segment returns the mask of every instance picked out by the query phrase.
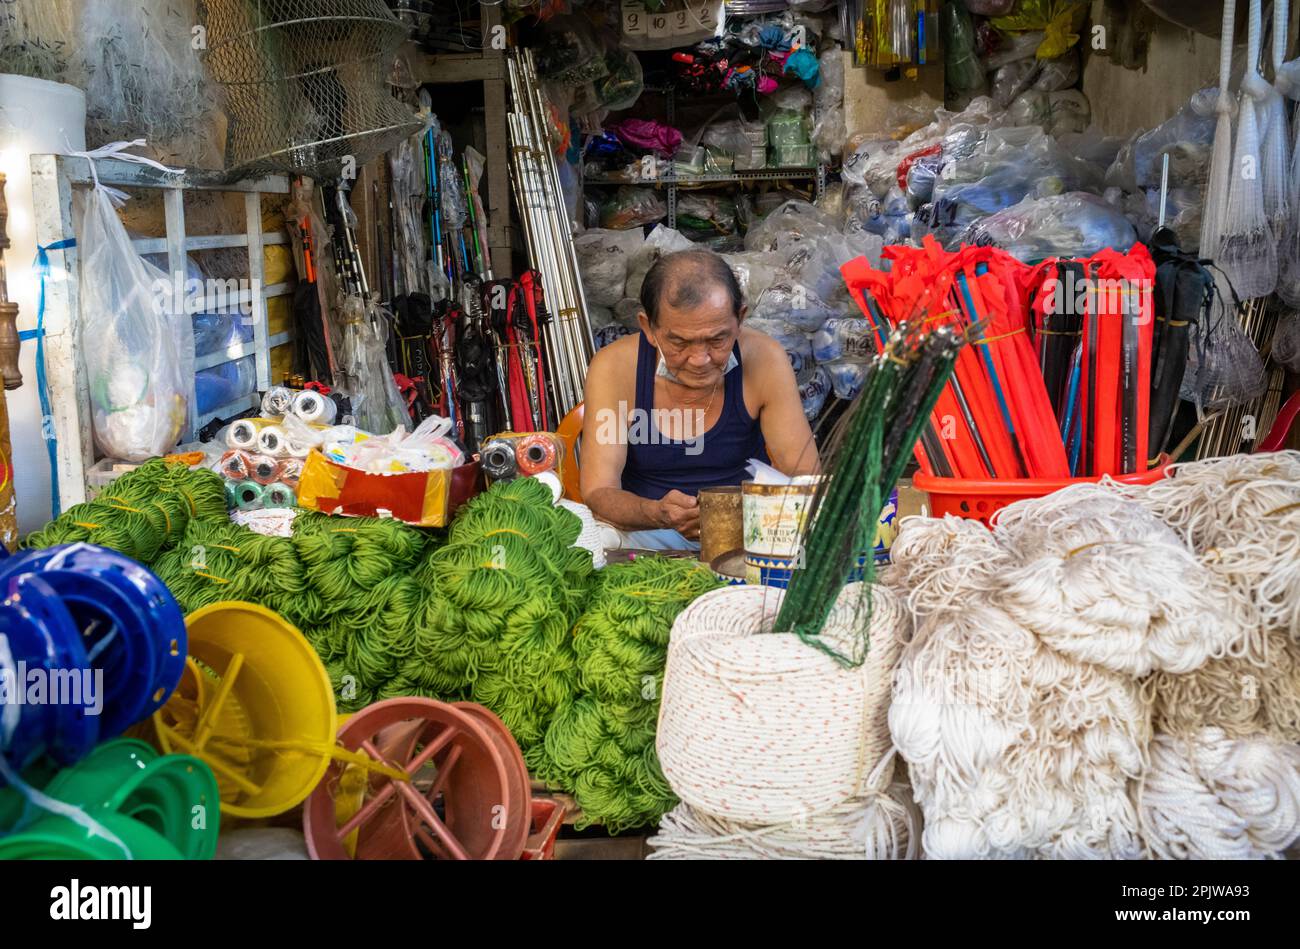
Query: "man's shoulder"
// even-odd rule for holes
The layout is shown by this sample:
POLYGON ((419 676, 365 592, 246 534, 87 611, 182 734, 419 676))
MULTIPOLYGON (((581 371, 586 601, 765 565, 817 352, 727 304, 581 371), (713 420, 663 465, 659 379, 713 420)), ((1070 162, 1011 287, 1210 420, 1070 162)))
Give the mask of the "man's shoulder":
POLYGON ((740 338, 741 356, 746 366, 752 364, 757 368, 772 364, 773 360, 787 359, 785 352, 778 341, 760 330, 750 328, 742 325, 740 338))

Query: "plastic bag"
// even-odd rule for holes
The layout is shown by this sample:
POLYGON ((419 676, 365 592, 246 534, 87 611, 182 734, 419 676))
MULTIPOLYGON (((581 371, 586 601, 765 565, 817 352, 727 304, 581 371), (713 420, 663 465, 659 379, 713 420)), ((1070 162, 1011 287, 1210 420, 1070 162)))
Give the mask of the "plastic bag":
POLYGON ((1156 189, 1160 186, 1164 154, 1170 154, 1170 187, 1203 186, 1208 178, 1209 163, 1215 134, 1216 116, 1213 111, 1204 112, 1204 96, 1199 93, 1172 117, 1151 130, 1136 136, 1131 151, 1132 181, 1139 187, 1156 189))
POLYGON ((677 222, 681 232, 697 238, 720 235, 731 235, 737 232, 735 201, 724 194, 704 192, 683 194, 678 199, 677 222))
POLYGON ((901 190, 895 186, 883 200, 878 198, 866 187, 851 188, 846 194, 846 220, 844 228, 845 234, 857 237, 876 236, 884 245, 906 243, 911 233, 912 210, 901 190))
POLYGON ((763 252, 747 251, 740 253, 730 253, 722 255, 734 272, 740 285, 745 299, 751 303, 759 299, 763 292, 784 274, 785 256, 775 252, 763 252))
POLYGON ((1004 108, 1008 107, 1020 95, 1031 88, 1040 71, 1040 65, 1035 59, 1018 59, 996 69, 993 74, 990 96, 996 104, 1004 108))
POLYGON ((624 290, 624 298, 639 299, 642 284, 646 275, 655 262, 664 254, 680 250, 692 249, 694 245, 691 241, 676 230, 661 224, 655 227, 629 261, 627 280, 624 290))
POLYGON ((1066 152, 1107 170, 1115 160, 1125 140, 1115 137, 1105 136, 1095 127, 1090 127, 1082 132, 1077 133, 1071 132, 1065 133, 1058 137, 1058 142, 1066 152))
MULTIPOLYGON (((836 106, 822 112, 815 123, 812 134, 812 142, 817 147, 819 160, 824 163, 829 163, 833 157, 841 154, 847 133, 844 110, 841 106, 836 106)), ((785 166, 784 162, 778 160, 778 166, 785 166)))
POLYGON ((608 131, 612 131, 625 146, 640 151, 651 152, 665 158, 671 157, 680 147, 683 137, 679 130, 651 120, 626 118, 608 127, 608 131))
POLYGON ((801 333, 810 333, 820 328, 825 321, 838 313, 835 309, 827 305, 814 289, 793 281, 778 281, 767 288, 754 305, 752 319, 765 323, 782 321, 801 333))
POLYGON ((805 144, 809 141, 803 112, 782 109, 776 111, 767 122, 768 134, 768 145, 775 147, 797 146, 805 144))
POLYGON ((613 229, 627 229, 641 226, 662 220, 668 214, 666 205, 653 188, 645 187, 620 186, 617 190, 601 207, 601 227, 613 229))
POLYGON ((1129 249, 1138 238, 1132 223, 1116 209, 1097 196, 1081 192, 1039 198, 1028 197, 1015 206, 978 220, 971 225, 963 239, 972 244, 998 246, 1024 262, 1035 262, 1050 257, 1086 257, 1108 246, 1123 251, 1129 249))
POLYGON ((138 463, 168 452, 178 441, 187 419, 189 388, 194 369, 194 342, 190 316, 170 298, 172 282, 165 273, 138 256, 112 202, 109 190, 101 186, 90 191, 78 237, 81 259, 79 328, 92 409, 93 438, 101 451, 109 457, 138 463))
POLYGON ((942 11, 942 27, 945 50, 945 80, 948 88, 954 96, 983 92, 987 86, 985 69, 978 59, 975 47, 974 26, 967 8, 958 3, 946 3, 942 11))
POLYGON ((870 365, 858 362, 833 362, 818 366, 827 373, 831 383, 832 390, 837 397, 844 400, 851 400, 857 396, 865 381, 870 370, 870 365))
POLYGON ((1046 36, 1041 32, 1027 32, 1003 37, 1002 45, 984 58, 985 69, 995 71, 1006 65, 1019 61, 1034 60, 1036 50, 1046 36))
POLYGON ((861 317, 834 317, 827 320, 814 334, 812 340, 812 354, 818 363, 843 362, 870 362, 876 351, 876 336, 869 321, 861 317))
POLYGON ((814 91, 814 105, 818 111, 825 111, 842 105, 845 85, 844 60, 844 52, 838 47, 830 47, 819 56, 821 81, 814 91))
POLYGON ((1084 0, 1018 0, 1014 10, 1010 15, 996 17, 989 22, 999 31, 1043 31, 1043 37, 1036 50, 1037 57, 1041 59, 1054 59, 1059 57, 1080 40, 1079 33, 1088 15, 1090 4, 1084 0))
POLYGON ((826 236, 836 232, 833 219, 805 200, 790 200, 783 203, 770 213, 746 235, 745 245, 747 250, 776 250, 796 241, 826 236))
POLYGON ((831 379, 825 368, 818 365, 809 381, 800 385, 799 391, 805 417, 810 421, 814 420, 821 411, 827 397, 831 390, 831 379))
POLYGON ((645 241, 639 229, 619 230, 593 229, 582 234, 573 240, 585 296, 588 303, 596 306, 613 307, 623 298, 630 261, 645 241))
POLYGON ((397 387, 387 358, 385 334, 378 317, 368 314, 366 304, 357 296, 347 296, 342 307, 343 334, 339 365, 348 385, 337 387, 351 398, 354 416, 359 427, 370 432, 385 432, 409 423, 410 415, 397 387))
POLYGON ((601 106, 611 112, 631 108, 644 91, 643 71, 638 57, 631 51, 618 48, 608 50, 605 60, 608 75, 595 81, 595 94, 601 106))
POLYGON ((813 362, 812 345, 807 335, 796 326, 779 316, 768 317, 752 316, 745 320, 746 327, 760 331, 776 340, 791 358, 791 362, 796 371, 813 362))
POLYGON ((1035 89, 1046 92, 1060 91, 1076 86, 1080 76, 1080 55, 1075 47, 1058 59, 1051 60, 1043 63, 1042 68, 1033 85, 1035 89))

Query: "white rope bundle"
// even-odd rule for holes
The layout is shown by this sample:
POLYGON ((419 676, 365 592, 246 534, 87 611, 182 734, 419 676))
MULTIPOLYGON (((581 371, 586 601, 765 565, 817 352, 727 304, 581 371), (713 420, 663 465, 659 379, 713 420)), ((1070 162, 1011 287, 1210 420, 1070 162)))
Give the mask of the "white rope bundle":
POLYGON ((1209 570, 1224 578, 1233 613, 1254 627, 1249 638, 1235 654, 1250 654, 1260 659, 1265 629, 1281 628, 1300 641, 1300 452, 1290 451, 1251 455, 1239 455, 1174 466, 1172 477, 1148 486, 1109 485, 1109 489, 1132 499, 1176 530, 1188 542, 1209 570))
MULTIPOLYGON (((870 773, 891 748, 887 717, 891 670, 902 646, 898 636, 901 614, 895 598, 883 589, 874 590, 869 654, 862 667, 846 668, 791 634, 770 633, 784 590, 747 586, 718 589, 695 600, 675 619, 669 645, 657 734, 657 752, 665 777, 681 800, 701 811, 735 821, 765 824, 804 819, 835 807, 861 791, 870 773)), ((843 649, 852 639, 861 607, 862 584, 848 584, 840 594, 822 633, 830 645, 843 649)), ((892 768, 873 778, 873 791, 887 786, 892 768)))
POLYGON ((895 783, 883 793, 854 798, 810 819, 782 824, 744 824, 701 812, 684 803, 662 817, 657 835, 648 840, 652 852, 647 859, 916 859, 919 855, 920 816, 906 785, 895 783))
POLYGON ((1144 834, 1152 856, 1165 859, 1242 859, 1278 856, 1300 836, 1300 749, 1295 744, 1262 737, 1231 739, 1220 729, 1208 728, 1188 740, 1159 734, 1152 743, 1151 767, 1139 795, 1144 834))
POLYGON ((931 858, 1131 857, 1137 854, 1136 817, 1129 802, 1127 782, 1141 773, 1149 721, 1136 684, 1094 665, 1077 662, 1042 645, 1035 636, 986 598, 969 600, 964 610, 933 616, 906 649, 896 672, 889 724, 897 747, 907 762, 917 801, 925 815, 924 850, 931 858))
POLYGON ((1259 656, 1233 656, 1210 661, 1200 668, 1188 674, 1155 673, 1142 685, 1154 707, 1154 725, 1158 731, 1186 738, 1209 726, 1218 726, 1232 739, 1261 734, 1292 742, 1300 742, 1300 645, 1279 629, 1265 632, 1265 644, 1259 656))
POLYGON ((577 515, 582 523, 581 531, 573 546, 585 548, 591 553, 594 569, 602 569, 606 564, 604 539, 601 530, 590 509, 585 505, 566 499, 560 499, 555 503, 577 515))
POLYGON ((1204 566, 1169 527, 1135 503, 1093 484, 1079 484, 1040 499, 1018 502, 998 513, 994 535, 1018 556, 1021 566, 1003 573, 1001 601, 1010 615, 1055 649, 1078 660, 1095 663, 1116 672, 1137 677, 1153 671, 1188 672, 1240 645, 1249 629, 1221 608, 1226 599, 1226 582, 1204 566))
POLYGON ((902 592, 919 627, 897 668, 889 723, 926 820, 922 847, 929 857, 1034 857, 1243 856, 1275 853, 1300 835, 1298 749, 1283 742, 1300 740, 1300 452, 1221 459, 1179 466, 1170 479, 1149 486, 1081 485, 1001 510, 991 532, 978 525, 908 519, 901 527, 886 583, 902 592))

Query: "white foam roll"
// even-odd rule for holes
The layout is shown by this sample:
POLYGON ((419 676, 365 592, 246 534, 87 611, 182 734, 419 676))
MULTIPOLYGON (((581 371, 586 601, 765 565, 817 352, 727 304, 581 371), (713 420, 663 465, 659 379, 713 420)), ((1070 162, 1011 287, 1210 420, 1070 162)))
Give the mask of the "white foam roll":
POLYGON ((227 432, 226 442, 229 448, 250 451, 255 451, 259 449, 258 440, 260 425, 254 419, 240 419, 231 424, 227 432))
MULTIPOLYGON (((674 622, 669 645, 656 746, 665 777, 678 797, 698 810, 732 820, 765 824, 801 819, 827 811, 869 788, 878 790, 889 784, 893 767, 877 767, 890 753, 888 710, 892 669, 899 655, 904 617, 893 594, 874 587, 869 652, 863 666, 848 669, 793 634, 770 634, 784 591, 765 587, 737 586, 714 591, 695 600, 674 622)), ((841 652, 849 651, 855 638, 864 585, 851 583, 841 592, 821 634, 826 642, 841 652)))
POLYGON ((337 404, 331 398, 313 390, 304 390, 294 396, 291 409, 294 415, 310 424, 332 425, 336 419, 337 411, 337 404))
POLYGON ((287 455, 287 448, 289 440, 283 428, 278 425, 269 425, 259 430, 257 438, 257 449, 263 453, 276 457, 283 457, 287 455))

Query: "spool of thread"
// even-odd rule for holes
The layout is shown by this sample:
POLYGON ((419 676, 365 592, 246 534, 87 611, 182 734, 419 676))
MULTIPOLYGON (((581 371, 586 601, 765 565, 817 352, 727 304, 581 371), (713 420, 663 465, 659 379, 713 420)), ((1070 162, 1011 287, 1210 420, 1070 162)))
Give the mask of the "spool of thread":
POLYGON ((337 415, 337 405, 334 400, 313 390, 305 390, 294 396, 292 404, 292 413, 308 423, 314 423, 328 426, 333 424, 337 415))
POLYGON ((257 509, 263 506, 266 488, 254 481, 244 481, 237 484, 234 491, 234 502, 237 509, 245 511, 257 509))
POLYGON ((266 508, 288 508, 296 505, 296 493, 292 488, 280 481, 267 486, 263 496, 263 503, 266 508))
POLYGON ((287 485, 296 491, 297 489, 304 465, 303 461, 298 458, 290 458, 283 461, 281 471, 280 482, 287 485))
POLYGON ((278 457, 286 453, 286 447, 288 439, 283 428, 279 425, 271 424, 263 428, 258 432, 257 441, 257 449, 264 454, 278 457))
POLYGON ((228 509, 234 509, 238 508, 238 490, 241 482, 233 481, 225 481, 225 491, 226 505, 228 509))
POLYGON ((241 450, 231 450, 223 454, 220 460, 221 473, 227 480, 235 482, 249 479, 253 464, 248 452, 241 450))
POLYGON ((249 418, 238 420, 231 425, 227 432, 227 444, 230 448, 247 451, 255 451, 258 447, 258 435, 260 430, 268 424, 265 420, 249 418))
POLYGON ((263 486, 269 485, 282 479, 283 465, 279 460, 266 455, 254 455, 250 460, 249 473, 246 480, 252 480, 263 486))
POLYGON ((539 432, 522 436, 516 444, 516 456, 519 473, 526 475, 535 475, 541 472, 554 470, 559 456, 559 449, 554 435, 539 432))
POLYGON ((294 391, 282 386, 271 386, 262 398, 261 408, 263 416, 274 418, 281 418, 288 414, 292 407, 295 395, 294 391))
POLYGON ((509 440, 501 438, 488 439, 482 449, 480 459, 482 471, 487 478, 493 481, 502 481, 514 479, 519 472, 515 447, 509 440))

